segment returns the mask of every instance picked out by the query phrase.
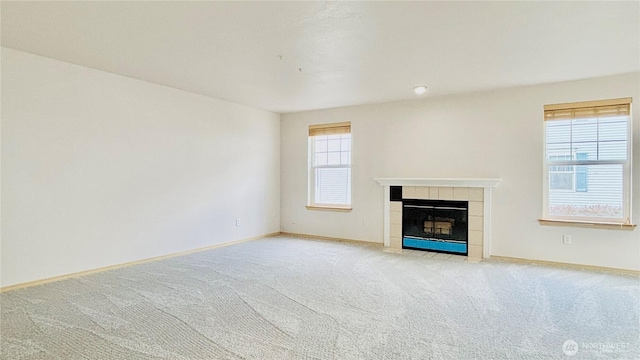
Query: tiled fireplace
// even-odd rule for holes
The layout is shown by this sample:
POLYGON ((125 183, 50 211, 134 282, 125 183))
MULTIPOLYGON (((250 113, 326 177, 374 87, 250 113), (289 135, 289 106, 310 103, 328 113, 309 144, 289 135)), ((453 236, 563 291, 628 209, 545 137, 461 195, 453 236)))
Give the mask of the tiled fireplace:
POLYGON ((460 201, 468 202, 468 237, 467 250, 469 259, 478 260, 490 257, 491 229, 491 188, 496 187, 500 179, 434 179, 428 178, 424 179, 390 178, 376 178, 377 182, 384 187, 384 246, 396 249, 402 248, 403 240, 403 200, 437 200, 460 201), (391 192, 392 187, 397 190, 401 186, 401 199, 391 192))

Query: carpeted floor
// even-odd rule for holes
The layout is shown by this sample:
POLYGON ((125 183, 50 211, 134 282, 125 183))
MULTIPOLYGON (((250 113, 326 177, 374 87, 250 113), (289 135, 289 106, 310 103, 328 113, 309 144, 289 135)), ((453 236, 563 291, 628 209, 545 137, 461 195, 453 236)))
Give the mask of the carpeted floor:
POLYGON ((317 241, 280 236, 95 274, 0 294, 1 308, 0 359, 450 359, 563 359, 640 358, 640 282, 636 276, 490 261, 475 264, 444 256, 411 252, 400 254, 382 252, 382 247, 348 242, 317 241))

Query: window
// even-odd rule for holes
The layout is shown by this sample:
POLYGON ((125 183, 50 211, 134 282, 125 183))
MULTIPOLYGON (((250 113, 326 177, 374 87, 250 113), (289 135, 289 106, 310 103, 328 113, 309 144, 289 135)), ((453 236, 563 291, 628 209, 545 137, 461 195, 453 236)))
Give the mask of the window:
MULTIPOLYGON (((572 165, 553 165, 549 167, 549 188, 555 190, 574 190, 574 170, 572 165)), ((549 155, 549 160, 556 162, 564 160, 571 160, 571 155, 549 155)))
POLYGON ((309 126, 309 198, 308 202, 309 206, 344 208, 350 208, 351 204, 351 129, 350 122, 316 125, 309 126))
POLYGON ((596 222, 610 222, 628 224, 631 218, 631 123, 630 110, 631 98, 617 99, 578 103, 550 105, 545 106, 545 157, 544 172, 545 178, 543 219, 596 222))

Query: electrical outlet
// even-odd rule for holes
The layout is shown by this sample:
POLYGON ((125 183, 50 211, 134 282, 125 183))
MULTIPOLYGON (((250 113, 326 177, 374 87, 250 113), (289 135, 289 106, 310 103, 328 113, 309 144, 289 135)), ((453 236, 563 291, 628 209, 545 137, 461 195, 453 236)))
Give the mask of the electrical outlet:
POLYGON ((235 223, 237 228, 238 227, 240 226, 240 220, 238 219, 237 218, 235 223))
POLYGON ((563 244, 566 245, 571 245, 572 243, 572 239, 571 235, 563 235, 563 244))

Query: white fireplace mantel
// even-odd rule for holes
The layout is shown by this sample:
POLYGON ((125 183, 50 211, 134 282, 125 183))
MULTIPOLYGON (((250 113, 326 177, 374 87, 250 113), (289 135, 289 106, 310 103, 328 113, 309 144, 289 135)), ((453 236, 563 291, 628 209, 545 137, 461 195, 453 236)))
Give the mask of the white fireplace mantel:
POLYGON ((497 186, 501 179, 499 178, 375 178, 374 180, 379 184, 384 187, 384 246, 390 246, 390 186, 420 187, 457 188, 483 188, 483 234, 482 257, 489 258, 491 251, 491 189, 497 186))
POLYGON ((471 187, 492 188, 497 186, 497 184, 502 180, 498 178, 376 178, 373 180, 384 186, 411 186, 456 187, 471 187))

